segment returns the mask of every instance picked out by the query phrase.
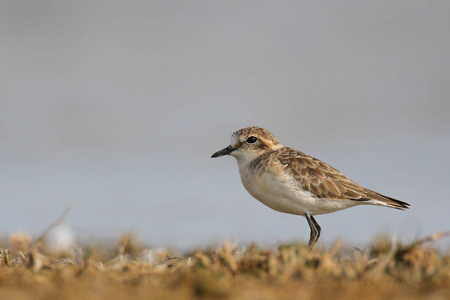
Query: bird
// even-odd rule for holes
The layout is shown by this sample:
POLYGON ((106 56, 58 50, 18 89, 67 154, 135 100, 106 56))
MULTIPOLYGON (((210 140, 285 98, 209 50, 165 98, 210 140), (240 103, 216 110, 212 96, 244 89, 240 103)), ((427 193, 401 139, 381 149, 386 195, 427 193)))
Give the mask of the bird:
POLYGON ((364 187, 354 182, 341 172, 320 160, 293 148, 283 146, 271 132, 261 127, 247 127, 236 131, 232 134, 230 145, 221 150, 214 153, 210 158, 215 158, 230 155, 236 158, 241 180, 246 190, 255 198, 272 209, 284 213, 305 216, 310 228, 310 236, 307 248, 312 249, 320 237, 321 228, 313 216, 334 212, 359 205, 374 205, 388 207, 403 210, 409 208, 410 204, 384 195, 364 187))

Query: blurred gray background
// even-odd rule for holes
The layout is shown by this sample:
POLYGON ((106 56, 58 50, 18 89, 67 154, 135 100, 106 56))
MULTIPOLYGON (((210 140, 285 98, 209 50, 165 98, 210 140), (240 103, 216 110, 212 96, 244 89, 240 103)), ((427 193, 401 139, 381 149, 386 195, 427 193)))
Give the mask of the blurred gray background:
POLYGON ((245 243, 256 241, 265 245, 309 239, 309 228, 304 218, 272 211, 251 197, 242 187, 234 158, 210 159, 212 153, 228 145, 231 133, 243 127, 257 125, 271 130, 283 144, 296 148, 325 161, 364 186, 410 203, 412 208, 405 212, 379 207, 363 206, 316 217, 323 230, 320 242, 328 244, 340 238, 354 246, 363 246, 379 233, 401 236, 407 241, 449 228, 450 126, 450 1, 336 1, 135 1, 114 3, 110 1, 14 1, 0 1, 0 202, 1 236, 20 229, 38 235, 72 200, 75 204, 66 221, 79 238, 97 237, 114 238, 126 231, 139 232, 146 243, 153 245, 171 245, 182 249, 207 245, 229 238, 245 243))

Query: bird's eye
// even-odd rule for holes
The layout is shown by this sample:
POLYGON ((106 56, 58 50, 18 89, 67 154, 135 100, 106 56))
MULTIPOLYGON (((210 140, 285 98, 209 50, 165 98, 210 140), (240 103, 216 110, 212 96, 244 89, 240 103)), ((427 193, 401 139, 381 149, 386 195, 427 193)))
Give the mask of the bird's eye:
POLYGON ((246 141, 246 142, 251 144, 257 142, 258 140, 256 137, 252 136, 250 136, 246 141))

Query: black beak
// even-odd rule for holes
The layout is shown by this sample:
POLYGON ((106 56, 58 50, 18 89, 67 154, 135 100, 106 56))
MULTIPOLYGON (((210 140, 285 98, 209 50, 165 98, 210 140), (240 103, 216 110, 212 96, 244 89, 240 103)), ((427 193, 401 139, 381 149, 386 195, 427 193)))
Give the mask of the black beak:
POLYGON ((211 157, 212 158, 220 157, 226 155, 227 155, 234 151, 236 149, 233 149, 231 145, 221 150, 214 153, 211 157))

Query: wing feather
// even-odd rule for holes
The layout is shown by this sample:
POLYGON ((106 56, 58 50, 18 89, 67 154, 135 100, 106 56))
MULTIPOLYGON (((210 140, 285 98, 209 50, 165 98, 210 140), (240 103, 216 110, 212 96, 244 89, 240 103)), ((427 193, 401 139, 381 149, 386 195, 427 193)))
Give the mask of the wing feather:
POLYGON ((382 202, 389 206, 401 209, 408 208, 409 204, 380 194, 361 186, 350 179, 339 171, 327 164, 319 160, 300 151, 288 147, 284 147, 277 150, 275 154, 281 164, 286 166, 285 171, 291 172, 291 175, 299 182, 300 188, 311 192, 319 198, 334 200, 351 200, 360 201, 377 200, 382 202))

